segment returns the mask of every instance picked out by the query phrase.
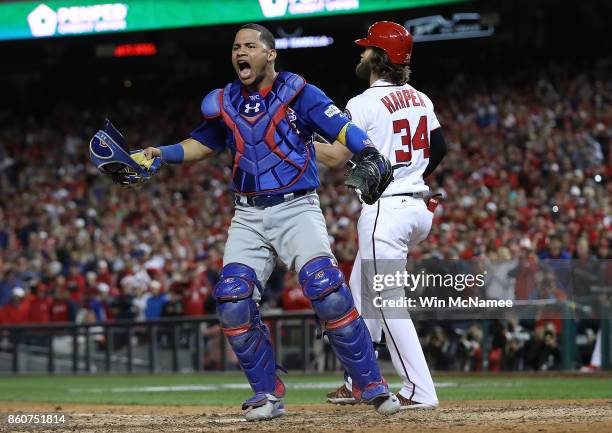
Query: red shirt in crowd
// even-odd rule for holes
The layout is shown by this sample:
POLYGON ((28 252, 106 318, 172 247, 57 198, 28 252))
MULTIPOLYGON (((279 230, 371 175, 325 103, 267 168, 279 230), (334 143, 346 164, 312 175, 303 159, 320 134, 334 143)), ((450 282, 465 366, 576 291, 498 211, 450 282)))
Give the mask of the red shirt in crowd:
POLYGON ((281 297, 281 302, 284 310, 299 310, 310 309, 312 308, 310 300, 304 295, 301 287, 284 287, 281 297))
POLYGON ((27 323, 27 305, 22 302, 16 306, 14 303, 10 303, 0 308, 0 324, 20 324, 27 323))
POLYGON ((195 316, 204 314, 204 303, 207 297, 207 292, 206 288, 202 287, 199 288, 193 287, 184 292, 183 304, 184 310, 184 314, 187 316, 195 316))
POLYGON ((69 322, 71 319, 71 306, 69 300, 56 299, 52 301, 51 308, 51 322, 69 322))
POLYGON ((28 315, 28 322, 33 323, 47 323, 51 321, 51 311, 52 299, 48 297, 43 297, 35 296, 30 303, 28 315))
POLYGON ((86 286, 86 279, 80 274, 69 275, 66 279, 65 288, 69 290, 71 299, 76 303, 80 303, 85 292, 86 286))

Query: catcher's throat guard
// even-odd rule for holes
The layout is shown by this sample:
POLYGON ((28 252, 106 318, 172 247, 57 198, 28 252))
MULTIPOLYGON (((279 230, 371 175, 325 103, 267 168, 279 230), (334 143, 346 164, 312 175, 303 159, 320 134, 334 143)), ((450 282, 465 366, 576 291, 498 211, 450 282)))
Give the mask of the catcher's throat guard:
POLYGON ((143 166, 134 158, 135 154, 139 154, 143 152, 139 150, 130 152, 128 143, 123 136, 111 122, 106 118, 104 124, 104 129, 97 132, 90 141, 90 158, 98 170, 102 173, 111 177, 114 182, 127 187, 135 186, 143 183, 149 180, 159 168, 152 165, 161 165, 161 161, 157 157, 150 167, 143 166))

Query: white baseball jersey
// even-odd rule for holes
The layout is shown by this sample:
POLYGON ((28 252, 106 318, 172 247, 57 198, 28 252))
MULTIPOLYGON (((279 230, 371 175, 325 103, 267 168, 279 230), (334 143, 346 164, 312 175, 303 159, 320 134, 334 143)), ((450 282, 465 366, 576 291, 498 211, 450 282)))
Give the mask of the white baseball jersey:
MULTIPOLYGON (((373 341, 380 342, 384 331, 395 372, 402 378, 403 384, 400 393, 403 397, 432 408, 439 404, 434 385, 414 324, 405 310, 405 318, 386 318, 382 320, 366 313, 370 307, 364 304, 372 296, 362 296, 373 289, 368 284, 362 285, 362 281, 368 282, 367 272, 362 265, 362 260, 381 264, 389 275, 405 271, 409 250, 425 239, 429 233, 432 225, 433 215, 421 198, 391 195, 404 193, 429 191, 423 180, 423 174, 428 164, 430 132, 440 126, 429 98, 409 85, 396 86, 380 79, 363 93, 351 99, 347 105, 347 111, 355 124, 365 130, 378 150, 390 160, 392 165, 406 164, 394 171, 394 179, 381 198, 373 205, 363 205, 358 223, 359 250, 351 273, 349 285, 358 310, 363 316, 373 341)), ((404 293, 384 294, 389 299, 404 293)))
POLYGON ((431 131, 441 126, 434 112, 433 103, 424 93, 418 91, 408 84, 397 86, 382 80, 377 80, 369 88, 359 95, 349 100, 346 108, 353 123, 365 130, 379 152, 388 158, 392 165, 406 165, 394 170, 394 181, 388 187, 383 196, 401 193, 428 191, 428 186, 424 183, 423 174, 429 162, 429 144, 431 131))

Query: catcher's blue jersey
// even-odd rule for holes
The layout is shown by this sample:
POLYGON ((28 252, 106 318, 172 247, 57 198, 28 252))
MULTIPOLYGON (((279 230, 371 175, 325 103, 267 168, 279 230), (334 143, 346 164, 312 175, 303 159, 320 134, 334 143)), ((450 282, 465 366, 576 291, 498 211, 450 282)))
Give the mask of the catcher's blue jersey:
POLYGON ((202 101, 202 113, 205 120, 190 136, 219 153, 229 147, 233 156, 233 185, 236 192, 255 195, 281 193, 316 188, 320 185, 312 137, 314 131, 330 141, 334 140, 349 120, 320 89, 305 82, 299 75, 281 71, 271 87, 258 92, 248 93, 238 80, 229 84, 223 89, 218 89, 208 94, 202 101))

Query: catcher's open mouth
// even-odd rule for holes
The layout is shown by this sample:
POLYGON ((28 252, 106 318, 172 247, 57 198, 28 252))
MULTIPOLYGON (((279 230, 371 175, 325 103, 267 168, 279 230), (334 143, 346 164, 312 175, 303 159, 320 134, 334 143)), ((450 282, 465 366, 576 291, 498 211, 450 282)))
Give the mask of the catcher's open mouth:
POLYGON ((247 61, 243 60, 238 60, 237 63, 239 70, 239 75, 241 79, 248 79, 251 75, 252 70, 250 65, 247 61))

